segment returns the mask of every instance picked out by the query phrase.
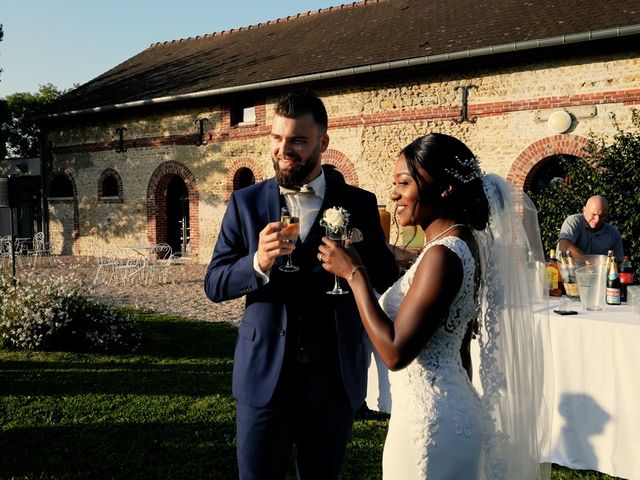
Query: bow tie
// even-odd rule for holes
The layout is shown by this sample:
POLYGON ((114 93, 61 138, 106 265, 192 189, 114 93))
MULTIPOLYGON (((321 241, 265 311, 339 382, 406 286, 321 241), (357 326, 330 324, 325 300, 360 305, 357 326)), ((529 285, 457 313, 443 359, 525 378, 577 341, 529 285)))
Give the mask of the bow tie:
POLYGON ((290 188, 279 186, 281 196, 282 195, 315 195, 314 188, 306 184, 299 188, 290 188))

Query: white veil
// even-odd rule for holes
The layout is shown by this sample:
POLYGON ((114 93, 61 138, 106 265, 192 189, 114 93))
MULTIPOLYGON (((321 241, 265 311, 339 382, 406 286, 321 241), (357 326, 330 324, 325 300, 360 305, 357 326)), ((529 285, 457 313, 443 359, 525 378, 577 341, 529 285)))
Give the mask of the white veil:
POLYGON ((543 397, 544 371, 540 330, 533 319, 532 299, 527 262, 542 254, 535 211, 532 202, 521 192, 516 192, 498 175, 485 175, 483 182, 490 209, 490 220, 486 230, 474 232, 480 249, 482 270, 479 341, 480 345, 480 380, 482 388, 482 404, 489 422, 487 426, 485 473, 487 479, 513 479, 526 480, 549 477, 549 466, 540 464, 543 444, 548 431, 548 416, 543 397), (526 235, 529 230, 532 240, 526 235))

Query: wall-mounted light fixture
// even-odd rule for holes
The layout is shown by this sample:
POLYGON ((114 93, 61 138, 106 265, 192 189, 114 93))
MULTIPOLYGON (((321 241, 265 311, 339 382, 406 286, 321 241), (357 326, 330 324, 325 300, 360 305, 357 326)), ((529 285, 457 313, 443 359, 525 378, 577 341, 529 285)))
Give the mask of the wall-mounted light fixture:
POLYGON ((567 111, 563 110, 557 110, 549 115, 549 117, 547 121, 547 125, 552 132, 559 134, 564 133, 570 129, 572 124, 572 116, 567 111))
POLYGON ((124 133, 128 129, 124 127, 119 127, 115 129, 116 135, 117 133, 119 137, 118 142, 116 145, 115 151, 118 153, 122 153, 126 152, 126 148, 124 146, 124 133))
POLYGON ((210 121, 206 118, 199 118, 201 119, 196 119, 194 123, 198 125, 196 142, 195 143, 196 146, 200 146, 205 144, 204 139, 204 124, 209 122, 210 121))

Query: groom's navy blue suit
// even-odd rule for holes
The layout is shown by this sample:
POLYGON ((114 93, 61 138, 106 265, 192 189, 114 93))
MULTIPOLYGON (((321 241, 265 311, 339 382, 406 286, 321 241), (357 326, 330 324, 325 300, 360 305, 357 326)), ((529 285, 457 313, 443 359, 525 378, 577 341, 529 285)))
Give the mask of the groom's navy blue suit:
MULTIPOLYGON (((234 360, 233 394, 238 403, 238 460, 242 478, 277 478, 281 471, 283 458, 286 463, 291 443, 296 443, 307 459, 302 467, 303 478, 321 477, 338 470, 355 411, 362 405, 365 397, 367 359, 364 332, 352 294, 334 297, 325 293, 333 287, 333 276, 323 270, 317 258, 318 248, 325 233, 319 223, 320 213, 304 241, 298 240, 292 262, 301 268, 299 272, 288 273, 278 270, 287 257, 279 257, 271 270, 269 282, 263 286, 253 269, 253 259, 258 247, 259 232, 270 222, 279 221, 282 200, 276 179, 271 179, 233 193, 222 223, 221 229, 205 279, 205 290, 209 298, 217 302, 246 295, 245 311, 239 329, 234 360), (301 418, 317 418, 316 424, 304 425, 301 418), (266 466, 259 475, 252 461, 266 466)), ((327 172, 325 197, 320 211, 339 205, 350 213, 349 227, 361 230, 364 240, 355 244, 375 288, 382 292, 398 277, 395 261, 387 246, 378 216, 375 196, 369 192, 346 184, 332 172, 327 172)))

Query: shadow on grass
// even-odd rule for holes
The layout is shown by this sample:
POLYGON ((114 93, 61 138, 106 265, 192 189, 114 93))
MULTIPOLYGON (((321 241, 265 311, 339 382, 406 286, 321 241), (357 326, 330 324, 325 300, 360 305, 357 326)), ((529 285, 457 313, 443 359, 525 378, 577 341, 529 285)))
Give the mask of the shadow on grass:
POLYGON ((164 479, 237 478, 235 462, 235 411, 231 391, 232 360, 237 329, 229 324, 185 320, 177 317, 132 311, 143 337, 140 350, 131 354, 96 354, 57 352, 0 351, 0 479, 20 478, 37 479, 164 479))
POLYGON ((184 424, 168 423, 154 423, 111 425, 106 426, 94 425, 18 428, 2 433, 0 440, 0 478, 6 479, 14 477, 40 479, 44 478, 69 479, 230 479, 237 478, 235 462, 234 427, 233 419, 226 423, 205 422, 184 424))
POLYGON ((231 377, 236 328, 226 324, 187 321, 172 317, 154 315, 139 322, 143 340, 140 350, 134 354, 100 355, 80 354, 76 355, 64 354, 62 359, 54 352, 0 356, 0 383, 3 387, 0 396, 15 395, 60 395, 85 394, 190 395, 230 394, 231 377))

